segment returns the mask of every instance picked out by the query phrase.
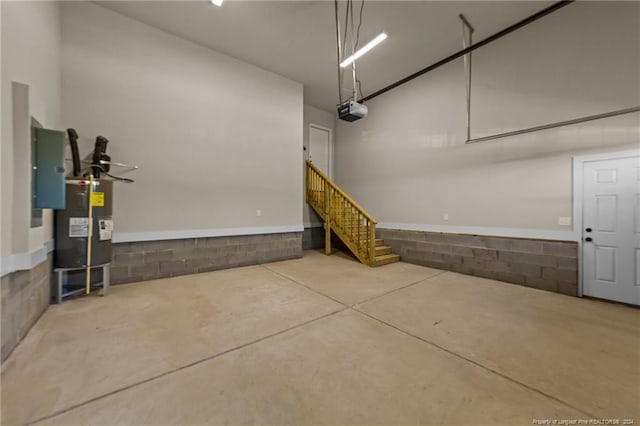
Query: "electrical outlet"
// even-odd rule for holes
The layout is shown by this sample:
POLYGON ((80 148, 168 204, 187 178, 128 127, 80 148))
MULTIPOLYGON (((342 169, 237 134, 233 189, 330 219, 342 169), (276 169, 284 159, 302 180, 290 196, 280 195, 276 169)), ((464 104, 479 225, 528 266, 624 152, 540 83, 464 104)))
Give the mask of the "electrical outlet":
POLYGON ((259 208, 257 211, 256 209, 256 214, 258 217, 262 216, 262 212, 259 208))
POLYGON ((570 226, 571 224, 571 218, 569 217, 558 216, 558 224, 562 226, 570 226))
POLYGON ((449 220, 449 216, 448 213, 444 213, 443 215, 443 219, 444 221, 448 221, 449 220))

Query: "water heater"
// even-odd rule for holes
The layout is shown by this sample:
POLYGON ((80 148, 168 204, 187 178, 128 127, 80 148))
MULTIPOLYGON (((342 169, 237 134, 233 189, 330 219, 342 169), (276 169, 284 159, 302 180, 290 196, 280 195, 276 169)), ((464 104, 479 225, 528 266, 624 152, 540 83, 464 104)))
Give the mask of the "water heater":
POLYGON ((83 268, 89 266, 94 266, 111 262, 112 254, 112 242, 113 224, 112 217, 113 195, 113 180, 95 179, 90 192, 91 183, 89 179, 74 177, 66 178, 66 206, 64 210, 57 210, 55 214, 55 267, 60 268, 83 268), (87 265, 87 255, 89 232, 89 208, 90 204, 92 211, 91 265, 87 265))

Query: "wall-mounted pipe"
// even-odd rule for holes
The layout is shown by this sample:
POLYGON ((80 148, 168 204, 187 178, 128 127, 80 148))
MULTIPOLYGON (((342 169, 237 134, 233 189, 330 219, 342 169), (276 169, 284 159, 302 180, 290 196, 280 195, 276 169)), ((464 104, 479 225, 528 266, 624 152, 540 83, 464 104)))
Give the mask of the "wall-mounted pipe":
POLYGON ((342 61, 342 52, 341 39, 339 19, 338 8, 338 0, 334 0, 335 17, 336 31, 337 55, 337 63, 338 81, 339 101, 339 105, 342 105, 342 74, 340 68, 340 64, 342 61))
MULTIPOLYGON (((471 76, 472 54, 470 53, 464 55, 464 63, 466 87, 466 126, 467 140, 471 139, 471 76)), ((472 35, 475 30, 463 14, 459 14, 462 24, 462 47, 465 49, 472 44, 472 35), (468 41, 467 38, 467 32, 468 34, 468 41)))
POLYGON ((508 132, 472 139, 466 141, 467 144, 482 142, 507 137, 544 130, 596 120, 626 114, 637 112, 640 112, 640 106, 627 108, 600 114, 593 115, 544 125, 508 132))
POLYGON ((88 197, 88 223, 87 244, 86 267, 86 272, 85 293, 90 295, 91 283, 91 273, 92 251, 93 229, 93 204, 94 182, 94 177, 92 172, 90 175, 90 179, 88 197))
POLYGON ((479 42, 457 52, 423 69, 400 80, 363 98, 360 102, 366 102, 384 93, 410 81, 418 77, 442 66, 471 52, 511 33, 529 24, 574 2, 576 0, 565 0, 556 2, 552 5, 492 35, 484 39, 479 42))

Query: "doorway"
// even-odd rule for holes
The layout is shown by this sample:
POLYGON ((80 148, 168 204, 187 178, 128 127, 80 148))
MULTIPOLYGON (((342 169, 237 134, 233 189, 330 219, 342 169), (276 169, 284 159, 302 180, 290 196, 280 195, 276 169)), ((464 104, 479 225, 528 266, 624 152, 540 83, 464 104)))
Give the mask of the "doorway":
POLYGON ((331 142, 332 138, 331 129, 314 124, 309 124, 309 160, 313 162, 318 168, 330 178, 332 178, 332 163, 331 159, 332 153, 332 146, 331 142))
POLYGON ((579 239, 579 246, 581 261, 580 269, 583 295, 636 305, 640 305, 640 151, 604 154, 574 159, 574 205, 582 210, 576 218, 576 232, 579 239))

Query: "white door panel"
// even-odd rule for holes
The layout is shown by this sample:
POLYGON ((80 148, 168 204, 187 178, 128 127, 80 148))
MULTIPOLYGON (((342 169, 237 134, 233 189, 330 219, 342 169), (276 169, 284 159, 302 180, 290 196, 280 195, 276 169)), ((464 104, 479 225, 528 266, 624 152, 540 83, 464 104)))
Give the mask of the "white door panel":
POLYGON ((583 168, 583 291, 585 295, 608 299, 633 304, 640 305, 640 185, 639 174, 640 156, 620 159, 584 162, 583 168))
POLYGON ((596 230, 599 232, 616 232, 617 210, 617 195, 596 195, 596 205, 597 209, 596 214, 596 230))
POLYGON ((640 249, 636 248, 635 253, 635 285, 639 287, 640 287, 640 249))
POLYGON ((640 194, 636 194, 635 215, 635 232, 636 234, 640 233, 640 194))
POLYGON ((595 246, 595 276, 596 280, 615 283, 615 253, 616 249, 612 247, 595 246))
POLYGON ((596 179, 597 183, 616 183, 617 181, 617 170, 613 169, 614 170, 609 170, 604 169, 596 171, 596 179))

